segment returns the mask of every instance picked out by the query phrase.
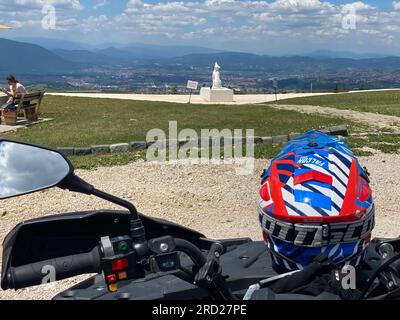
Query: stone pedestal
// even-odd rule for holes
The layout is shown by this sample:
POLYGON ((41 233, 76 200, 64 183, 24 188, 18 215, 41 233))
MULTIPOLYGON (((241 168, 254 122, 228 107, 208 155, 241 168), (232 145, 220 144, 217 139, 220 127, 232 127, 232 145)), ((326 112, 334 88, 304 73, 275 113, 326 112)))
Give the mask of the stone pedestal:
POLYGON ((234 94, 232 89, 226 88, 215 88, 215 89, 207 87, 202 87, 200 91, 200 97, 206 101, 211 102, 234 102, 233 98, 234 94))

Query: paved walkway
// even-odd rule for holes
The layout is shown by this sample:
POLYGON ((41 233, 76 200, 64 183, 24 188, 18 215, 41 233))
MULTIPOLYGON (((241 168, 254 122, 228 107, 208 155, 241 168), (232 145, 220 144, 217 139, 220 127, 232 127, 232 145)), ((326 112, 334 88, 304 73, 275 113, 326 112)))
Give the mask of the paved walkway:
MULTIPOLYGON (((183 103, 188 103, 189 99, 189 95, 145 94, 120 94, 98 93, 47 93, 45 95, 78 97, 97 98, 123 99, 126 100, 153 101, 183 103)), ((267 102, 275 102, 275 94, 243 94, 243 95, 234 95, 234 102, 222 104, 231 104, 237 105, 242 104, 253 104, 267 102)), ((330 93, 289 93, 287 94, 278 94, 278 100, 303 97, 323 95, 332 94, 330 93)), ((220 104, 222 103, 214 103, 205 101, 197 94, 192 96, 191 103, 196 104, 220 104)))
POLYGON ((53 118, 41 118, 37 121, 33 122, 29 122, 23 119, 18 118, 17 125, 9 126, 11 125, 0 125, 0 133, 3 133, 18 130, 16 129, 24 128, 37 124, 53 120, 53 118))
POLYGON ((25 126, 17 125, 13 126, 5 125, 0 125, 0 133, 6 133, 4 132, 14 131, 20 128, 22 128, 25 126))
MULTIPOLYGON (((180 103, 188 103, 189 99, 189 95, 179 95, 157 94, 127 94, 95 93, 63 93, 46 93, 46 95, 79 97, 96 98, 104 98, 128 100, 151 101, 169 102, 180 103)), ((224 104, 233 104, 233 105, 262 103, 275 101, 275 94, 246 94, 240 95, 238 94, 234 96, 234 102, 228 103, 222 103, 224 104)), ((326 92, 324 93, 298 93, 278 94, 277 96, 278 100, 325 95, 335 94, 326 92)), ((191 102, 195 104, 221 104, 221 103, 214 103, 205 101, 197 94, 192 95, 191 102)), ((378 89, 374 90, 350 91, 350 93, 383 91, 398 90, 400 89, 378 89)))

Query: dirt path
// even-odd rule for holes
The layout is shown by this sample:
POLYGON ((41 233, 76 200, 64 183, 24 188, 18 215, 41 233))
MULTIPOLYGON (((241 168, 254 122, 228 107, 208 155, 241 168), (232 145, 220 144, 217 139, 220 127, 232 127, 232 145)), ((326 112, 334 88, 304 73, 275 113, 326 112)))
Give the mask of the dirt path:
POLYGON ((345 118, 352 121, 361 123, 366 124, 370 126, 375 127, 380 129, 389 128, 396 132, 400 133, 400 117, 367 112, 361 112, 352 110, 332 108, 333 107, 324 107, 308 105, 271 105, 267 105, 277 109, 287 110, 291 110, 303 113, 312 114, 318 113, 323 115, 332 116, 337 116, 345 118))
MULTIPOLYGON (((136 162, 123 166, 107 168, 101 168, 91 171, 78 170, 77 173, 90 183, 101 189, 136 203, 139 211, 153 216, 165 218, 198 230, 212 238, 249 237, 260 240, 261 233, 258 226, 256 204, 258 196, 259 176, 265 164, 264 160, 256 160, 254 173, 247 176, 236 176, 234 165, 158 165, 154 166, 144 162, 136 162)), ((0 202, 0 241, 19 222, 36 217, 70 211, 112 208, 117 208, 106 202, 90 197, 53 188, 49 190, 0 202)), ((377 225, 374 231, 375 236, 394 237, 400 235, 400 191, 398 187, 400 179, 400 171, 393 168, 400 168, 400 155, 388 155, 379 153, 372 156, 360 158, 362 165, 366 165, 371 173, 372 183, 377 210, 377 225)), ((0 291, 0 299, 49 299, 57 293, 71 286, 85 277, 83 276, 58 283, 17 291, 0 291)))

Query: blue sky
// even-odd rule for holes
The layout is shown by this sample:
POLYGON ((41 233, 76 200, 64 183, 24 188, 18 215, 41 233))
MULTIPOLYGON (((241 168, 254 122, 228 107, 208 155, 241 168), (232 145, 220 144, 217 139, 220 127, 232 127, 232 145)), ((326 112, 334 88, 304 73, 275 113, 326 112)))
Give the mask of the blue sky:
POLYGON ((0 35, 8 38, 29 37, 41 37, 62 39, 93 44, 113 44, 121 46, 137 42, 158 44, 197 45, 220 49, 272 54, 299 54, 319 50, 351 51, 361 53, 378 53, 400 55, 400 1, 371 0, 357 1, 327 0, 185 0, 178 1, 170 0, 20 0, 13 1, 0 0, 0 23, 11 25, 14 29, 10 31, 2 31, 0 35))

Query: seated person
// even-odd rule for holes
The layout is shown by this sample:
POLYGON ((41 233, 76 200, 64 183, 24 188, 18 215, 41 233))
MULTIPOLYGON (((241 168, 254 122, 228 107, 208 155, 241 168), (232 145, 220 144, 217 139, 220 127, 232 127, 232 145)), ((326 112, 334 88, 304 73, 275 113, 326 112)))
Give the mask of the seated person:
POLYGON ((9 97, 8 101, 0 107, 1 110, 11 111, 16 109, 17 107, 13 102, 15 97, 19 95, 22 95, 27 94, 27 91, 23 85, 12 75, 7 75, 6 80, 9 86, 9 92, 7 89, 3 88, 0 90, 4 93, 9 97))

